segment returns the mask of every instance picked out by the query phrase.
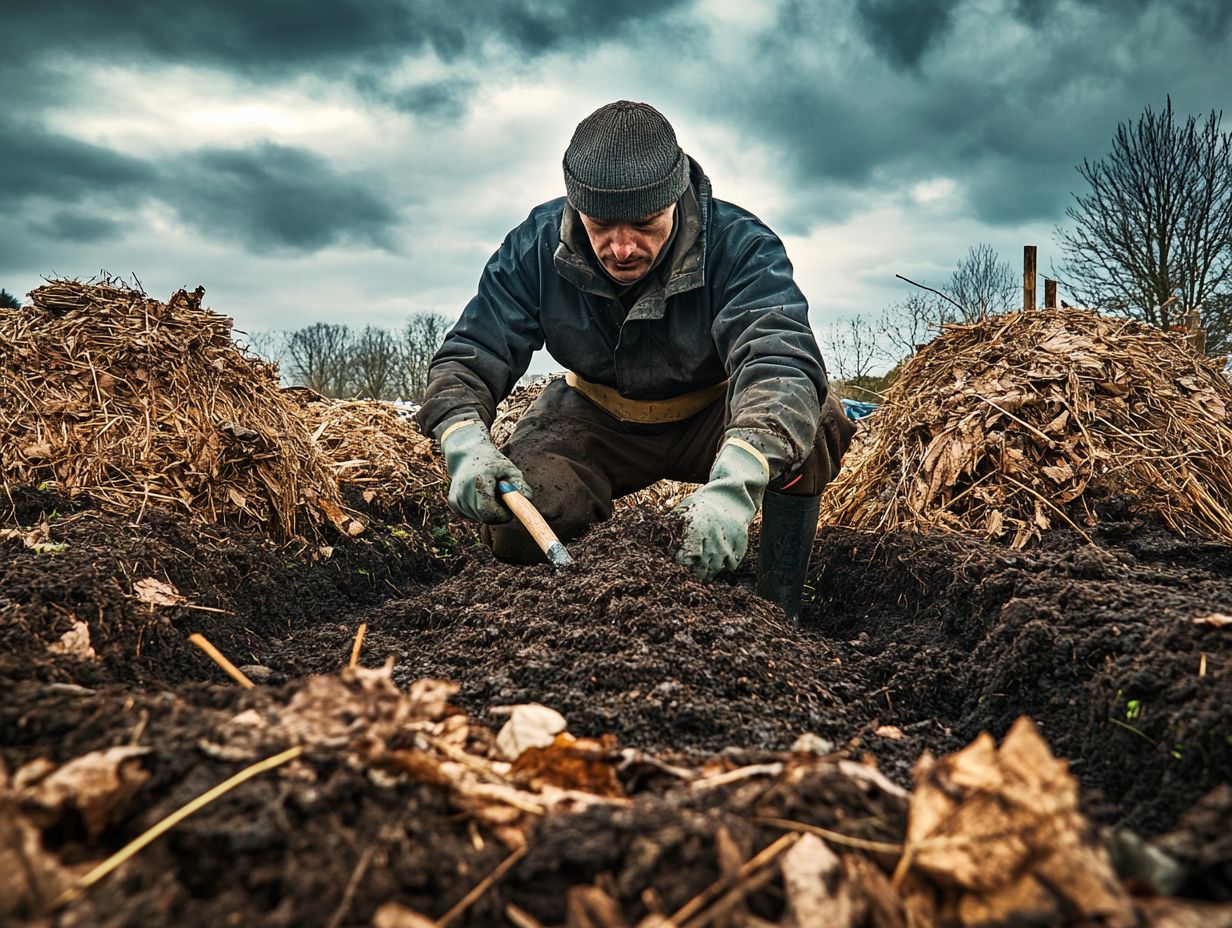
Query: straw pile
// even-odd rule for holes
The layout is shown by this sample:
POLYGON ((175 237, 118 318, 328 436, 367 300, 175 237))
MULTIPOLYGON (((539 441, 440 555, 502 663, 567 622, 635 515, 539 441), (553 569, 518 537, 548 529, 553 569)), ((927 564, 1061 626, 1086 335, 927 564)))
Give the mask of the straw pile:
POLYGON ((326 456, 340 484, 349 484, 361 489, 366 502, 387 508, 409 499, 435 493, 443 497, 448 478, 444 464, 431 439, 425 437, 391 404, 372 400, 331 400, 322 398, 303 405, 302 413, 315 444, 326 456))
POLYGON ((244 354, 231 340, 231 320, 201 307, 203 289, 176 292, 166 305, 110 280, 95 284, 59 279, 32 292, 33 307, 0 311, 0 479, 6 492, 17 486, 41 485, 73 495, 87 494, 100 508, 122 514, 141 513, 149 504, 177 508, 200 520, 256 523, 281 540, 312 532, 327 519, 348 535, 363 528, 343 513, 336 479, 293 404, 281 397, 275 366, 244 354))
POLYGON ((1095 504, 1111 495, 1124 496, 1138 512, 1156 515, 1173 530, 1232 539, 1232 420, 1232 390, 1213 363, 1191 353, 1182 338, 1132 321, 1101 317, 1076 308, 1010 314, 969 325, 951 326, 905 364, 883 407, 872 416, 868 439, 844 461, 843 470, 824 495, 822 522, 864 529, 949 530, 980 535, 1023 548, 1056 524, 1078 529, 1096 524, 1095 504))

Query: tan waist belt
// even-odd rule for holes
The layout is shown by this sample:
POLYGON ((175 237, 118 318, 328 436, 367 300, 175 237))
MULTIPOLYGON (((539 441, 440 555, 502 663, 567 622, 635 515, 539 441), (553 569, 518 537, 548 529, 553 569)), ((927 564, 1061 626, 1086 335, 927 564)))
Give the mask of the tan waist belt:
POLYGON ((683 421, 699 413, 725 394, 728 383, 727 379, 717 384, 674 397, 656 400, 641 400, 626 398, 613 388, 590 382, 573 372, 566 372, 566 383, 612 416, 622 421, 643 424, 659 424, 683 421))

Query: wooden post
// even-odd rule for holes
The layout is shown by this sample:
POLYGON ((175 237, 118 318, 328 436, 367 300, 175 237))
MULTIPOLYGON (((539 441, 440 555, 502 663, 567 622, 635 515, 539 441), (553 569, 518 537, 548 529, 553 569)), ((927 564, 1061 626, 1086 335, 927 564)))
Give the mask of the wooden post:
POLYGON ((1057 281, 1049 278, 1045 278, 1045 308, 1053 309, 1057 308, 1057 281))
POLYGON ((1197 306, 1188 310, 1182 319, 1187 330, 1187 338, 1195 354, 1204 355, 1206 344, 1206 332, 1201 323, 1200 313, 1197 306))
POLYGON ((1024 295, 1023 306, 1024 310, 1032 310, 1036 308, 1036 269, 1037 247, 1033 245, 1025 245, 1024 250, 1024 295))

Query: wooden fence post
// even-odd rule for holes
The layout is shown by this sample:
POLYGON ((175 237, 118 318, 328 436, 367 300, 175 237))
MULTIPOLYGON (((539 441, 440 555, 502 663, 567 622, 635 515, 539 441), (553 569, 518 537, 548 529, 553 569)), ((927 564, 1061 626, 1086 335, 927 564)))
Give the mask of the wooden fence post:
POLYGON ((1025 245, 1024 250, 1024 293, 1023 306, 1024 310, 1034 310, 1036 306, 1036 268, 1037 248, 1033 245, 1025 245))
POLYGON ((1057 308, 1057 281, 1049 278, 1045 278, 1045 293, 1044 302, 1045 308, 1053 309, 1057 308))

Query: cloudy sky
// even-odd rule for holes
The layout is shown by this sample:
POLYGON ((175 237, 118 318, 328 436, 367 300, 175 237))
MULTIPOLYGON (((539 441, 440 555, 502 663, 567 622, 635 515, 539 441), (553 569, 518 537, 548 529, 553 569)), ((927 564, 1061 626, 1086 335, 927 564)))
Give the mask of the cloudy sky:
POLYGON ((783 237, 818 327, 856 312, 873 313, 907 293, 896 272, 939 286, 970 244, 988 241, 1016 266, 1024 243, 1039 244, 1041 266, 1059 258, 1053 234, 1079 181, 1074 164, 1104 154, 1116 125, 1171 97, 1181 114, 1225 108, 1232 85, 1232 4, 1225 0, 657 0, 489 0, 340 0, 319 4, 272 0, 6 0, 0 16, 0 286, 22 295, 49 275, 133 274, 160 299, 179 286, 205 285, 208 303, 246 329, 295 328, 320 320, 398 327, 414 310, 461 311, 487 257, 533 205, 563 193, 559 161, 576 122, 600 105, 621 98, 649 101, 666 114, 721 196, 754 211, 783 237))

